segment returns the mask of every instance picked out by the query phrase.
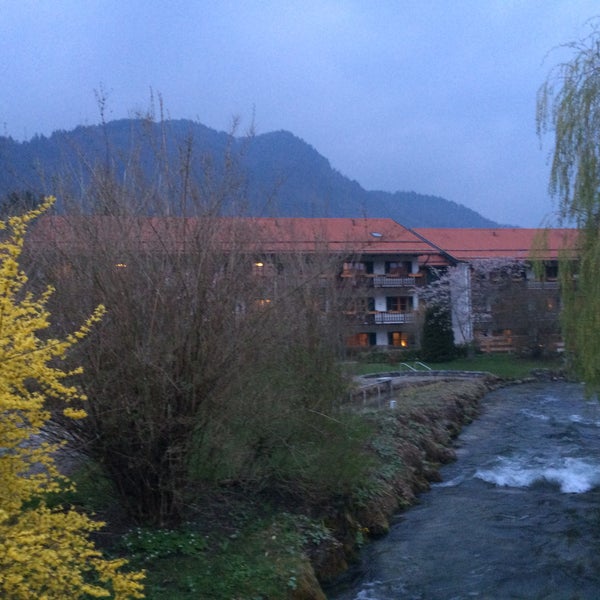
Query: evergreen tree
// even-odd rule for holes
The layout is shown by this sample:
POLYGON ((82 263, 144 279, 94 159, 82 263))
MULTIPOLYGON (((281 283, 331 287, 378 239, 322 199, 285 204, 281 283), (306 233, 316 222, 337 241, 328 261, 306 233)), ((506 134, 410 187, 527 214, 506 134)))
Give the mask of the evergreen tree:
POLYGON ((436 305, 427 308, 424 321, 422 340, 422 356, 423 360, 431 362, 442 362, 454 358, 455 354, 454 340, 451 319, 451 313, 447 308, 436 305))

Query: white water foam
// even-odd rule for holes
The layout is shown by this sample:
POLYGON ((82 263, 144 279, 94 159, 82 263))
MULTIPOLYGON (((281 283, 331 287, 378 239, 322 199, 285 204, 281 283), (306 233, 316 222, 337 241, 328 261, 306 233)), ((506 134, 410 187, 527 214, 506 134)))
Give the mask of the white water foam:
POLYGON ((432 484, 432 487, 455 487, 463 483, 467 479, 467 475, 461 474, 451 479, 436 483, 432 484))
POLYGON ((560 398, 550 394, 544 394, 541 400, 542 405, 543 404, 551 403, 555 403, 562 402, 560 398))
POLYGON ((600 484, 600 465, 589 462, 582 459, 566 457, 554 461, 550 461, 546 464, 535 465, 527 464, 524 458, 511 459, 501 458, 499 466, 489 469, 480 469, 475 473, 475 477, 501 487, 514 487, 519 488, 528 487, 535 483, 544 481, 559 485, 561 492, 578 494, 587 492, 600 484))
POLYGON ((596 427, 600 427, 600 421, 596 419, 592 419, 584 417, 578 414, 572 414, 569 418, 570 422, 583 425, 596 427))
POLYGON ((548 415, 528 409, 521 409, 519 412, 524 415, 531 418, 537 419, 543 421, 547 421, 551 419, 548 415))

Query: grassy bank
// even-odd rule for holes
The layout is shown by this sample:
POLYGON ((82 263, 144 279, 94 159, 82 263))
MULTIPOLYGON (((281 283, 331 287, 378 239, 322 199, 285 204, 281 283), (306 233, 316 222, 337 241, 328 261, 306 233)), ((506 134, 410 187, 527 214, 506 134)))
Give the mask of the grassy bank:
MULTIPOLYGON (((480 371, 488 372, 498 377, 509 379, 521 379, 530 375, 532 371, 543 370, 560 370, 564 364, 562 358, 542 359, 531 359, 523 358, 510 354, 478 354, 471 358, 465 357, 446 362, 427 365, 437 370, 480 371)), ((349 366, 354 375, 359 375, 396 370, 409 369, 398 362, 357 362, 349 366)), ((422 368, 410 361, 405 364, 413 365, 417 368, 422 368)))
POLYGON ((219 488, 197 489, 197 501, 191 509, 187 525, 176 530, 165 530, 133 528, 119 520, 119 510, 105 485, 102 492, 105 506, 99 506, 96 492, 102 479, 97 472, 79 471, 79 496, 70 496, 69 501, 93 509, 110 523, 111 535, 107 535, 104 544, 111 553, 127 557, 134 567, 147 569, 146 595, 149 599, 189 600, 193 599, 228 600, 324 600, 323 586, 338 577, 357 556, 363 543, 388 532, 390 516, 411 505, 419 494, 438 478, 438 466, 453 459, 452 438, 476 415, 479 400, 487 389, 483 381, 470 381, 437 383, 406 389, 398 394, 396 409, 361 409, 360 417, 372 433, 357 461, 363 467, 363 476, 351 491, 317 498, 290 496, 267 489, 247 489, 225 482, 219 488))

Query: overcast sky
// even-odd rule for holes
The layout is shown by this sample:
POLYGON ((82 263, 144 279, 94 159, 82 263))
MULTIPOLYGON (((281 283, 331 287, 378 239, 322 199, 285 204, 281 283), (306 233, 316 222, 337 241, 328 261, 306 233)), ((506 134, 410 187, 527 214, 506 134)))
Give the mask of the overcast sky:
POLYGON ((191 118, 216 129, 227 130, 234 116, 240 116, 243 129, 254 117, 257 134, 285 128, 315 147, 336 169, 370 190, 403 190, 438 195, 467 206, 498 222, 531 227, 542 225, 556 207, 547 194, 549 139, 541 146, 535 132, 535 94, 552 66, 569 55, 553 48, 588 34, 591 28, 585 21, 600 14, 597 0, 9 0, 0 0, 0 133, 20 140, 99 121, 95 90, 104 89, 108 97, 107 119, 125 118, 149 107, 150 90, 161 95, 170 118, 191 118))

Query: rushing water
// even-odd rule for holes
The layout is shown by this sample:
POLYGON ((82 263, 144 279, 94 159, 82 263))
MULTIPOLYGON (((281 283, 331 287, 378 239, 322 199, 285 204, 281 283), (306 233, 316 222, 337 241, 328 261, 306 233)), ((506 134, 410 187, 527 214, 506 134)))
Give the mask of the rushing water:
POLYGON ((585 400, 580 385, 563 383, 540 383, 504 388, 488 394, 482 403, 482 415, 465 429, 457 441, 458 461, 441 469, 443 481, 421 496, 419 504, 400 516, 387 536, 369 545, 363 552, 360 566, 349 574, 348 581, 329 594, 330 600, 379 600, 554 599, 559 600, 600 599, 600 402, 585 400))

